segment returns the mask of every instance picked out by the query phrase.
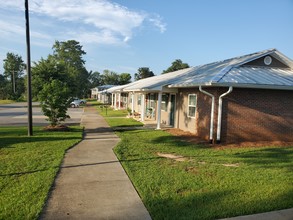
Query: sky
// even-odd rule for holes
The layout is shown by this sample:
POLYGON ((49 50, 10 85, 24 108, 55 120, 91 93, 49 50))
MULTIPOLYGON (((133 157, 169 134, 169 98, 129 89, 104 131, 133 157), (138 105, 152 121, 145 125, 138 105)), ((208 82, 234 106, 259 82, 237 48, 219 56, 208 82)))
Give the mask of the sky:
MULTIPOLYGON (((176 59, 180 59, 192 66, 200 65, 273 48, 277 49, 291 59, 293 59, 293 0, 155 0, 37 0, 29 0, 30 18, 31 52, 32 61, 36 62, 53 53, 52 47, 55 41, 77 40, 82 46, 86 53, 85 58, 87 71, 97 71, 101 73, 106 69, 119 73, 129 73, 133 76, 140 67, 148 67, 157 75, 161 74, 163 70, 167 69, 176 59)), ((0 0, 0 74, 3 74, 3 61, 8 51, 22 56, 26 63, 26 46, 25 29, 24 0, 0 0)))

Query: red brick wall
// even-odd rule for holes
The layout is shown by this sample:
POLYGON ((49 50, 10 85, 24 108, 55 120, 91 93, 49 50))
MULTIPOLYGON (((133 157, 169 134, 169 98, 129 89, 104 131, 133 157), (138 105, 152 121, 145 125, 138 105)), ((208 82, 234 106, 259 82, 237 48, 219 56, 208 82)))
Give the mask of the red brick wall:
MULTIPOLYGON (((221 142, 231 143, 247 141, 293 141, 293 91, 287 91, 256 89, 241 89, 233 88, 233 92, 223 98, 223 108, 221 132, 221 142)), ((179 113, 178 121, 186 120, 186 118, 182 112, 187 110, 181 106, 186 100, 186 96, 191 93, 197 94, 197 116, 194 122, 196 126, 188 126, 188 124, 178 122, 178 128, 189 131, 206 140, 209 139, 211 101, 210 97, 198 91, 198 88, 193 88, 189 89, 179 89, 179 95, 180 100, 178 103, 177 101, 179 113)), ((227 88, 205 88, 203 89, 215 95, 214 133, 214 140, 216 140, 216 136, 218 104, 218 97, 229 89, 227 88)))
POLYGON ((222 141, 227 142, 256 141, 293 141, 293 91, 266 90, 262 89, 234 89, 233 92, 224 98, 223 102, 222 133, 221 137, 222 141))

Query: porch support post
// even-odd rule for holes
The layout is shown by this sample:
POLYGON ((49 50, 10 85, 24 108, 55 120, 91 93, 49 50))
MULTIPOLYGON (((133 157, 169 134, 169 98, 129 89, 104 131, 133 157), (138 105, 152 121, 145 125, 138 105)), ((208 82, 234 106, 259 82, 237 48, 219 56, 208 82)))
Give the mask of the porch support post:
POLYGON ((171 92, 168 97, 168 103, 167 107, 168 117, 168 125, 170 125, 170 121, 171 109, 171 92))
POLYGON ((132 106, 131 109, 132 117, 134 117, 134 92, 132 92, 131 95, 132 99, 131 97, 132 102, 131 105, 132 106))
POLYGON ((118 108, 120 111, 121 107, 121 93, 119 93, 118 100, 118 108))
POLYGON ((115 93, 114 104, 114 109, 117 110, 117 93, 115 93))
POLYGON ((114 93, 110 94, 112 95, 111 104, 111 105, 114 109, 114 93))
POLYGON ((142 93, 141 106, 141 121, 144 121, 145 115, 145 93, 142 93))
POLYGON ((162 92, 159 92, 158 95, 158 102, 157 117, 157 128, 155 129, 159 130, 162 128, 160 127, 161 121, 161 108, 162 96, 162 92))

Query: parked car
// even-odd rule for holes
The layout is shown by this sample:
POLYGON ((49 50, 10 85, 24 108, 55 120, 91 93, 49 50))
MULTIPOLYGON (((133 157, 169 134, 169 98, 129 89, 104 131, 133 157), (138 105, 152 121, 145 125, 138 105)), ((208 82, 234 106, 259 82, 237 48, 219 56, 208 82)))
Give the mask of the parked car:
POLYGON ((86 104, 87 101, 84 99, 80 99, 80 104, 86 104))
POLYGON ((70 107, 74 108, 78 108, 80 106, 81 102, 79 99, 77 99, 73 100, 70 104, 70 107))
POLYGON ((73 98, 73 99, 70 104, 70 108, 71 107, 75 108, 81 106, 79 105, 83 105, 86 104, 86 100, 85 99, 73 98))

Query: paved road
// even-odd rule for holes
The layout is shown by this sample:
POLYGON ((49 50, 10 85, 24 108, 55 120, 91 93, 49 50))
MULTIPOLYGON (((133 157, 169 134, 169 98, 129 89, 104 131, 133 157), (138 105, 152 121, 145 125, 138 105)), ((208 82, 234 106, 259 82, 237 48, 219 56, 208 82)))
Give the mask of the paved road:
MULTIPOLYGON (((0 107, 0 126, 26 126, 28 122, 27 109, 27 103, 15 103, 11 104, 1 104, 0 107)), ((71 118, 66 120, 64 124, 73 125, 79 125, 80 123, 81 117, 83 113, 83 108, 68 108, 68 114, 69 114, 71 118)), ((33 125, 39 125, 43 126, 48 125, 46 118, 43 114, 40 107, 33 107, 33 125)), ((37 103, 33 103, 33 106, 37 106, 39 104, 37 103)))

